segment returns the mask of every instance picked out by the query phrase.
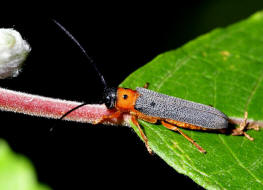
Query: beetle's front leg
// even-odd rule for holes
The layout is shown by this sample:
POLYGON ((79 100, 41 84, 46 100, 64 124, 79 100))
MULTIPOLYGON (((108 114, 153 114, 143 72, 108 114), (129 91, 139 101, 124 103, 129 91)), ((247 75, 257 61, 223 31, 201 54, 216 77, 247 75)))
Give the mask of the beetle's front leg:
POLYGON ((119 118, 122 113, 122 112, 118 110, 109 115, 106 115, 94 121, 93 124, 97 124, 101 123, 106 120, 109 119, 119 118))

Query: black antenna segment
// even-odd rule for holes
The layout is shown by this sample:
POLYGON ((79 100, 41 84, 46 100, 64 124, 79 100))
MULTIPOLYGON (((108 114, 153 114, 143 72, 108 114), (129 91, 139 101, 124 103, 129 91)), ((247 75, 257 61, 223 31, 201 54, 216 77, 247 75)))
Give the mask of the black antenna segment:
MULTIPOLYGON (((103 83, 104 87, 104 89, 107 89, 107 84, 103 76, 98 69, 92 58, 88 55, 86 51, 82 46, 70 32, 63 26, 57 21, 53 19, 52 19, 55 24, 64 32, 65 32, 68 37, 79 47, 82 52, 92 65, 96 71, 100 78, 102 83, 103 83)), ((68 115, 72 112, 76 110, 81 107, 85 106, 88 103, 83 103, 73 108, 62 115, 59 119, 62 120, 68 115)))
POLYGON ((82 46, 70 32, 63 26, 57 21, 54 19, 52 19, 55 24, 63 31, 64 31, 67 36, 79 47, 82 52, 92 65, 96 71, 100 78, 102 83, 103 83, 104 87, 105 90, 107 88, 107 84, 103 76, 98 69, 92 58, 88 55, 86 51, 82 46))
POLYGON ((82 107, 88 104, 89 103, 83 103, 71 109, 62 115, 59 119, 60 120, 62 120, 68 115, 72 112, 80 108, 81 107, 82 107))

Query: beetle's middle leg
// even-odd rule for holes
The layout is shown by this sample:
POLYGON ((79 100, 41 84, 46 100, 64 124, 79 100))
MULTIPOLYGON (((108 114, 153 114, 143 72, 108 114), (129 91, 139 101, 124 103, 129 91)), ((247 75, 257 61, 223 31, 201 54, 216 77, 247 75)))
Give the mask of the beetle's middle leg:
POLYGON ((143 87, 144 88, 148 89, 149 85, 149 82, 146 82, 143 87))
POLYGON ((148 143, 148 140, 146 136, 141 128, 137 118, 136 116, 132 115, 132 122, 138 129, 142 138, 149 153, 152 154, 152 151, 148 143))
POLYGON ((191 138, 184 133, 177 127, 164 121, 161 121, 162 125, 167 128, 171 130, 176 131, 178 132, 182 135, 189 141, 202 153, 206 153, 206 151, 191 138))

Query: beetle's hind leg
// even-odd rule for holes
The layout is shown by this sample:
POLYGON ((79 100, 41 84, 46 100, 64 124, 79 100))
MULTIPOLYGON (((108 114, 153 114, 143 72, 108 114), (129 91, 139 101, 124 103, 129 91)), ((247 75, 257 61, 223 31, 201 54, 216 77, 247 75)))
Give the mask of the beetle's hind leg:
POLYGON ((189 141, 202 153, 206 153, 206 151, 191 138, 184 133, 177 127, 164 121, 161 121, 162 125, 167 128, 171 130, 179 132, 184 137, 189 141))
POLYGON ((152 151, 148 143, 148 140, 146 136, 141 128, 139 123, 137 117, 133 115, 131 119, 132 119, 132 123, 137 127, 144 142, 147 149, 150 154, 152 154, 152 151))

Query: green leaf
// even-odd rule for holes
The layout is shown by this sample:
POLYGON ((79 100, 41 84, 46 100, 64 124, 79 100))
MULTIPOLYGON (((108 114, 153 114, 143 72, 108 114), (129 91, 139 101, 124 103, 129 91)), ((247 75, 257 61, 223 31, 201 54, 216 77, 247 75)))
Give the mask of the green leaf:
POLYGON ((38 184, 35 172, 33 167, 29 160, 27 159, 23 156, 13 153, 12 151, 4 140, 0 140, 0 189, 9 190, 50 190, 50 188, 44 185, 40 184, 38 184))
MULTIPOLYGON (((161 54, 153 60, 130 75, 120 86, 134 89, 139 86, 141 87, 147 82, 151 83, 149 89, 162 93, 209 105, 212 105, 231 117, 243 118, 244 112, 248 111, 248 119, 263 121, 263 115, 263 12, 259 12, 244 21, 232 25, 223 29, 217 29, 194 40, 188 43, 179 49, 161 54)), ((200 185, 208 189, 263 189, 263 131, 248 131, 248 134, 256 139, 252 142, 242 136, 234 136, 217 133, 208 133, 201 131, 182 130, 206 150, 208 154, 202 154, 190 143, 182 136, 175 132, 171 131, 160 125, 150 124, 144 121, 140 121, 151 147, 154 151, 158 155, 178 172, 187 175, 200 185)), ((137 133, 136 127, 133 126, 137 133)))

